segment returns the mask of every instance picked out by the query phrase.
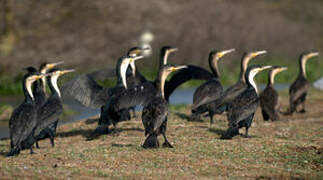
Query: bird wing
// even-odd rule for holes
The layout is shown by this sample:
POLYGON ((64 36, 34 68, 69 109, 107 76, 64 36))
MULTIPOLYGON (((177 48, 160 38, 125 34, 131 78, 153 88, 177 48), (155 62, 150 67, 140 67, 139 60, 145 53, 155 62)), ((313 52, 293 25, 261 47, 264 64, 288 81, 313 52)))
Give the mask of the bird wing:
POLYGON ((219 80, 214 78, 214 79, 208 81, 203 84, 197 88, 194 94, 193 100, 193 104, 192 109, 195 109, 204 104, 208 103, 217 99, 220 97, 223 91, 223 88, 219 80))
POLYGON ((16 146, 20 144, 23 141, 28 138, 29 135, 31 134, 35 127, 37 122, 36 119, 36 111, 34 106, 24 105, 20 105, 13 113, 9 121, 10 137, 13 145, 16 146))
POLYGON ((253 88, 249 88, 232 101, 229 105, 228 112, 228 117, 229 123, 230 125, 237 124, 241 121, 247 118, 253 114, 254 114, 256 110, 259 105, 259 99, 257 94, 253 88))
POLYGON ((265 87, 267 88, 263 90, 260 95, 260 100, 261 108, 268 114, 272 117, 275 115, 277 104, 278 106, 278 95, 276 91, 271 87, 265 87))
POLYGON ((37 116, 37 126, 35 130, 35 136, 37 136, 40 132, 51 124, 58 120, 60 115, 62 114, 62 105, 61 100, 57 97, 55 97, 51 96, 48 100, 42 107, 38 109, 37 116))
POLYGON ((87 107, 95 108, 99 108, 100 107, 106 103, 109 97, 110 92, 109 94, 110 89, 104 88, 98 84, 96 82, 90 75, 86 74, 77 77, 68 82, 64 84, 62 88, 62 92, 63 98, 67 97, 71 97, 75 99, 81 103, 83 105, 87 107))
POLYGON ((167 100, 170 98, 169 97, 176 88, 187 81, 195 79, 196 80, 208 80, 214 77, 214 75, 210 72, 200 67, 192 65, 188 65, 187 68, 182 69, 177 72, 172 76, 170 80, 166 82, 165 87, 165 91, 164 89, 165 95, 165 99, 167 100))
POLYGON ((150 134, 156 131, 162 124, 166 120, 168 112, 168 107, 167 101, 166 101, 159 97, 155 98, 150 99, 150 103, 149 103, 143 108, 142 119, 145 129, 145 134, 150 134))
POLYGON ((310 84, 303 76, 299 76, 296 80, 290 87, 289 91, 290 97, 291 102, 294 102, 300 98, 303 94, 307 92, 310 86, 310 84))
POLYGON ((151 82, 146 82, 142 84, 131 88, 126 89, 116 96, 113 96, 113 98, 111 98, 110 105, 114 107, 116 111, 123 109, 127 109, 134 106, 140 105, 144 105, 148 103, 154 97, 156 93, 156 89, 154 86, 151 82))

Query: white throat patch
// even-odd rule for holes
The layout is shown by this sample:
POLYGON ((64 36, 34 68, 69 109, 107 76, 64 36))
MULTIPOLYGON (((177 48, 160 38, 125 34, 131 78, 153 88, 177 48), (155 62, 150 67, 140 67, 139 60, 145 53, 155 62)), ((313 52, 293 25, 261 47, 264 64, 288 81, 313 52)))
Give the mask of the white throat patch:
POLYGON ((55 90, 59 96, 60 98, 61 96, 61 94, 57 84, 57 82, 59 75, 57 74, 55 74, 51 76, 50 81, 51 79, 51 84, 52 84, 55 90))

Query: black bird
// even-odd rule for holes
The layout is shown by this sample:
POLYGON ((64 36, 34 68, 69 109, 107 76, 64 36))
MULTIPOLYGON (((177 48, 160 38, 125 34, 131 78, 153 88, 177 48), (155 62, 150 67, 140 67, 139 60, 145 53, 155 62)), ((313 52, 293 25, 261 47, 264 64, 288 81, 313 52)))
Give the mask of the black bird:
MULTIPOLYGON (((34 81, 33 89, 33 93, 34 95, 37 108, 37 109, 43 106, 46 102, 46 78, 45 76, 41 78, 42 79, 35 82, 34 81)), ((39 135, 35 137, 37 141, 36 142, 36 147, 39 148, 38 143, 38 141, 43 139, 50 138, 50 140, 53 136, 57 135, 56 134, 57 121, 52 124, 47 128, 42 131, 39 135)), ((39 72, 42 74, 47 74, 48 71, 58 65, 62 64, 63 62, 62 60, 61 62, 53 63, 43 63, 40 65, 39 72)), ((37 72, 36 68, 30 67, 26 69, 29 71, 27 72, 37 72)), ((51 142, 53 142, 52 139, 51 142)))
POLYGON ((255 75, 262 70, 270 68, 272 66, 265 66, 255 65, 248 68, 245 76, 247 85, 247 89, 246 89, 231 102, 228 106, 228 113, 227 115, 229 123, 229 127, 225 134, 221 137, 224 139, 230 139, 234 136, 239 134, 239 129, 245 126, 246 130, 245 137, 248 137, 248 130, 252 123, 256 110, 260 103, 259 97, 257 93, 257 87, 254 81, 255 75))
MULTIPOLYGON (((32 92, 32 84, 39 79, 41 79, 44 75, 40 74, 36 72, 29 72, 24 76, 23 83, 23 90, 25 98, 22 104, 16 108, 13 112, 9 121, 10 137, 10 145, 11 149, 7 156, 18 155, 23 148, 23 142, 30 138, 31 138, 31 141, 34 141, 34 136, 33 136, 37 122, 37 110, 35 101, 34 96, 32 92)), ((30 152, 33 153, 32 146, 30 146, 30 152)))
POLYGON ((167 77, 170 73, 180 69, 187 68, 184 66, 164 65, 160 70, 156 83, 157 90, 153 98, 151 98, 149 102, 144 106, 142 114, 142 121, 145 128, 145 136, 149 135, 148 136, 143 145, 144 148, 155 148, 159 147, 159 143, 157 137, 158 135, 162 134, 165 140, 163 146, 172 148, 173 147, 168 141, 166 135, 167 120, 168 110, 168 103, 165 98, 164 93, 164 89, 165 81, 167 77))
MULTIPOLYGON (((106 100, 105 104, 101 106, 101 112, 98 124, 98 126, 95 131, 95 132, 100 134, 104 134, 109 132, 108 126, 110 125, 109 121, 109 117, 110 115, 106 113, 106 109, 110 108, 109 107, 109 103, 110 99, 114 96, 118 96, 120 94, 125 90, 128 88, 126 81, 126 72, 128 67, 131 62, 142 58, 144 56, 129 57, 131 56, 125 56, 120 58, 119 57, 117 68, 118 83, 117 84, 114 88, 108 89, 103 89, 105 92, 106 90, 105 95, 109 97, 104 97, 102 96, 101 100, 106 98, 106 100)), ((130 120, 130 116, 129 109, 132 107, 128 107, 128 109, 121 112, 120 118, 122 121, 126 120, 130 120)))
POLYGON ((210 124, 213 124, 213 116, 215 112, 212 111, 206 107, 206 102, 209 102, 209 99, 215 100, 219 98, 222 95, 223 89, 222 85, 219 79, 220 75, 218 68, 218 61, 225 55, 234 51, 236 51, 233 49, 229 49, 231 50, 219 51, 211 51, 209 55, 209 60, 208 58, 210 68, 213 74, 213 77, 211 78, 196 89, 193 96, 192 115, 193 120, 194 119, 199 118, 200 114, 204 113, 208 111, 210 118, 210 124))
POLYGON ((290 87, 289 91, 290 99, 290 106, 289 113, 286 114, 291 114, 295 112, 305 113, 306 112, 305 107, 305 102, 307 94, 308 88, 309 90, 310 84, 306 77, 306 66, 307 60, 311 58, 319 55, 319 53, 317 52, 312 52, 308 53, 304 53, 300 56, 299 63, 300 72, 297 78, 290 87), (297 111, 297 107, 302 104, 302 109, 299 111, 297 111))
POLYGON ((258 56, 266 53, 266 51, 255 51, 257 52, 246 53, 242 56, 241 63, 241 69, 238 81, 237 83, 231 86, 225 90, 222 94, 221 98, 220 98, 216 100, 209 99, 209 103, 207 104, 207 108, 211 110, 208 110, 217 113, 215 114, 220 114, 227 110, 227 105, 246 89, 247 89, 247 85, 245 77, 246 69, 247 71, 248 64, 251 60, 258 56))
POLYGON ((275 75, 283 71, 287 70, 287 67, 275 66, 273 66, 268 75, 268 82, 266 87, 260 94, 260 104, 262 111, 263 119, 266 121, 270 119, 274 121, 275 120, 279 120, 279 96, 275 89, 274 88, 274 81, 275 75))
POLYGON ((47 82, 51 92, 51 95, 47 100, 42 106, 38 108, 37 113, 37 123, 34 134, 34 137, 36 137, 36 145, 38 148, 38 143, 37 141, 45 137, 49 136, 52 147, 54 147, 54 138, 56 134, 56 128, 58 123, 59 117, 61 114, 63 110, 60 90, 59 89, 57 83, 59 77, 67 73, 74 72, 74 69, 66 70, 53 69, 48 72, 47 82))

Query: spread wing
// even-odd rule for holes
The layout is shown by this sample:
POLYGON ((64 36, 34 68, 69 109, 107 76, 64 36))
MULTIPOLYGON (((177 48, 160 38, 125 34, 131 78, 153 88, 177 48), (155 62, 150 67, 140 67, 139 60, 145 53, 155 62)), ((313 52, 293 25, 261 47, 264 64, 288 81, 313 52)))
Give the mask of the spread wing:
POLYGON ((100 107, 106 103, 109 97, 110 92, 110 89, 106 88, 104 88, 98 84, 96 82, 89 74, 85 74, 77 77, 68 82, 63 85, 62 90, 62 94, 63 98, 70 97, 74 98, 78 101, 83 105, 87 107, 95 108, 99 108, 100 107))
POLYGON ((129 88, 117 95, 119 96, 113 96, 111 102, 116 110, 127 109, 134 106, 140 105, 144 105, 148 103, 154 97, 156 93, 156 89, 154 85, 150 82, 147 82, 140 85, 136 86, 132 88, 129 88))
POLYGON ((176 88, 182 84, 190 80, 208 80, 214 77, 214 75, 210 72, 200 67, 192 65, 188 65, 187 68, 182 69, 177 72, 172 76, 170 80, 165 83, 165 91, 164 89, 165 94, 165 98, 168 102, 169 97, 176 88))

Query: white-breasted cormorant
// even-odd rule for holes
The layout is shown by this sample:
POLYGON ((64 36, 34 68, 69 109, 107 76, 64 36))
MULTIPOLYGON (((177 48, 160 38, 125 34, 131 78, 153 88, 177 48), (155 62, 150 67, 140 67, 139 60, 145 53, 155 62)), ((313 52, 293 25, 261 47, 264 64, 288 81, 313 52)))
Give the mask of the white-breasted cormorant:
POLYGON ((302 113, 306 112, 305 107, 305 102, 307 94, 308 88, 309 90, 310 84, 306 77, 306 65, 307 61, 311 58, 319 55, 319 53, 317 52, 308 52, 310 53, 305 53, 301 54, 299 61, 299 66, 300 70, 299 74, 297 78, 292 84, 290 87, 289 91, 290 99, 290 108, 288 114, 291 114, 295 112, 295 111, 298 112, 302 113), (302 104, 302 109, 299 111, 297 111, 297 107, 302 104))
POLYGON ((234 51, 236 50, 232 49, 229 49, 231 50, 219 51, 212 51, 210 52, 208 62, 209 60, 209 66, 213 74, 213 77, 208 80, 198 87, 195 91, 193 96, 192 115, 194 118, 198 117, 203 113, 207 111, 209 113, 210 119, 210 124, 213 124, 213 117, 214 113, 213 111, 209 111, 207 110, 212 110, 207 108, 205 104, 210 101, 209 99, 215 100, 219 98, 222 95, 223 89, 222 85, 219 79, 220 75, 220 73, 218 69, 218 61, 225 55, 234 51))
POLYGON ((274 88, 274 81, 275 75, 276 75, 281 72, 287 70, 287 67, 277 66, 273 66, 268 75, 268 82, 266 87, 260 94, 260 104, 262 111, 263 119, 266 121, 270 119, 273 121, 275 120, 279 120, 280 116, 279 115, 279 96, 275 89, 274 88))
MULTIPOLYGON (((37 122, 37 110, 34 96, 32 92, 32 84, 39 79, 41 79, 44 75, 40 74, 36 72, 29 72, 24 76, 23 83, 23 90, 25 98, 22 104, 19 105, 13 112, 9 121, 10 139, 10 145, 11 149, 7 156, 18 155, 23 148, 23 142, 30 138, 31 138, 31 141, 34 141, 34 136, 33 136, 37 122)), ((30 146, 30 152, 33 153, 32 146, 30 146)))
POLYGON ((255 65, 248 67, 246 72, 245 77, 247 85, 247 88, 231 102, 228 106, 227 115, 229 123, 229 127, 225 134, 223 134, 222 139, 230 139, 234 136, 239 134, 239 129, 245 126, 246 130, 245 137, 248 137, 248 130, 252 123, 256 110, 260 103, 259 97, 257 92, 257 88, 256 84, 254 80, 255 75, 262 70, 270 68, 272 66, 266 66, 255 65))

